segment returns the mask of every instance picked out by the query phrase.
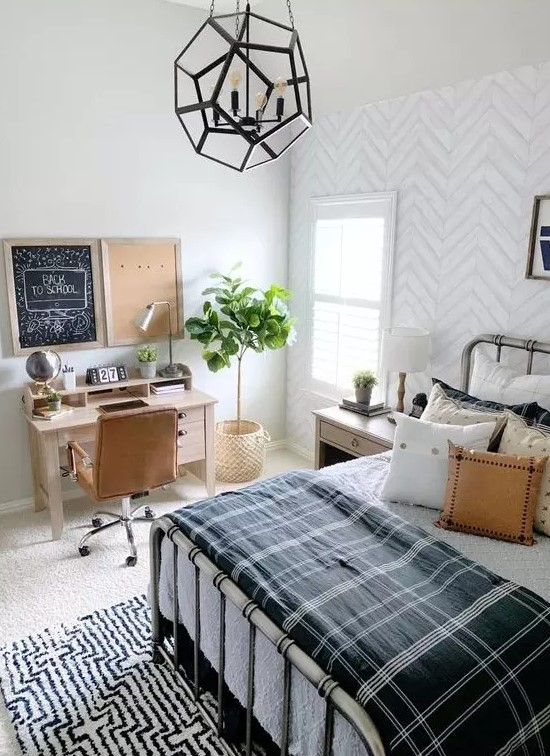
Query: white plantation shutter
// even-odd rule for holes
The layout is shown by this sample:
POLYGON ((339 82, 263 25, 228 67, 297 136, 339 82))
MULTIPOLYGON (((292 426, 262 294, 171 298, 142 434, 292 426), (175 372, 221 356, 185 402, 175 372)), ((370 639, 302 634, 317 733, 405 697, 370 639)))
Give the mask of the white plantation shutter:
POLYGON ((373 401, 381 401, 385 394, 385 380, 380 371, 380 347, 381 331, 388 325, 391 288, 392 247, 395 216, 395 194, 363 195, 359 197, 330 198, 313 201, 311 308, 311 345, 310 376, 313 390, 335 398, 351 392, 351 376, 356 369, 372 369, 379 377, 380 384, 373 395, 373 401))

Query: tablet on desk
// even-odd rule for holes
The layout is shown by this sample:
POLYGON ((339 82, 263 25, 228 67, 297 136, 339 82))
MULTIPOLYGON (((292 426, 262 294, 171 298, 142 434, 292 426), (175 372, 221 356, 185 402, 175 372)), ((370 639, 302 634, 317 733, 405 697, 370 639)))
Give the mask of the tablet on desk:
POLYGON ((110 404, 102 405, 98 405, 98 410, 103 413, 111 413, 141 408, 149 406, 146 402, 140 399, 120 402, 114 402, 110 404))

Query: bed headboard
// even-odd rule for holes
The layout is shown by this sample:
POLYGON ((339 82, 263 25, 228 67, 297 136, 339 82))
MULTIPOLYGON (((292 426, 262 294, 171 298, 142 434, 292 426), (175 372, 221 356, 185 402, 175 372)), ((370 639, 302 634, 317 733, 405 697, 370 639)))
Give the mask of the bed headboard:
POLYGON ((481 334, 468 343, 463 349, 461 363, 461 378, 462 390, 467 392, 469 388, 471 370, 472 354, 477 345, 485 343, 497 346, 497 362, 501 359, 502 348, 509 348, 523 350, 527 352, 527 357, 526 374, 531 375, 534 353, 541 353, 550 355, 550 343, 542 342, 534 340, 526 340, 504 335, 485 334, 481 334))

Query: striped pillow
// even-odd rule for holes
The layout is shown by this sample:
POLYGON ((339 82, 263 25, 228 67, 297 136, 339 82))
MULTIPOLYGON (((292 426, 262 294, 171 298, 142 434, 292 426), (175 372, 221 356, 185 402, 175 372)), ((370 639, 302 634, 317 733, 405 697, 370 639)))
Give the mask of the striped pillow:
POLYGON ((479 411, 501 413, 506 410, 508 410, 519 416, 523 417, 530 425, 541 425, 550 429, 550 412, 541 407, 535 402, 510 405, 506 405, 498 402, 487 400, 482 400, 452 387, 441 380, 436 378, 432 378, 432 383, 441 387, 448 398, 452 399, 469 409, 474 409, 479 411))

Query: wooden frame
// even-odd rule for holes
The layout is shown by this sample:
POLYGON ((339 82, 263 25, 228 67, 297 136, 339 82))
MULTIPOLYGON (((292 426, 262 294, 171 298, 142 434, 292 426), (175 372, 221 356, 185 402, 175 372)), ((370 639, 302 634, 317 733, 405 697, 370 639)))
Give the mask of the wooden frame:
MULTIPOLYGON (((104 315, 98 241, 93 239, 69 238, 71 239, 7 239, 3 241, 6 274, 6 278, 13 350, 14 356, 27 355, 42 348, 56 348, 64 352, 70 350, 100 348, 105 346, 104 315), (93 323, 95 330, 95 341, 77 341, 64 343, 54 339, 50 343, 46 340, 31 346, 21 346, 21 339, 18 298, 16 290, 15 271, 13 261, 13 250, 19 247, 66 247, 67 249, 77 247, 89 247, 90 251, 91 275, 91 284, 93 295, 93 323)), ((62 311, 66 312, 72 309, 81 309, 68 307, 62 311)), ((37 322, 49 319, 37 317, 37 322)))
POLYGON ((525 276, 527 279, 542 280, 550 280, 550 195, 540 195, 535 197, 534 202, 530 234, 527 267, 525 276), (538 242, 540 242, 540 250, 537 255, 537 250, 538 242))
POLYGON ((173 305, 172 329, 174 337, 183 336, 184 325, 181 244, 178 238, 102 238, 101 242, 107 340, 107 346, 119 346, 166 339, 168 335, 168 314, 164 308, 159 308, 153 319, 151 327, 146 337, 135 329, 135 335, 131 325, 142 309, 150 302, 160 300, 169 300, 173 305), (130 259, 125 253, 125 247, 135 247, 135 260, 139 258, 142 262, 137 265, 139 271, 130 269, 124 273, 124 287, 115 275, 115 260, 130 259), (168 248, 163 252, 173 265, 173 275, 164 277, 164 289, 158 275, 154 275, 155 265, 158 266, 163 247, 168 248), (150 266, 152 275, 147 279, 147 271, 150 266), (120 299, 123 290, 124 300, 120 299), (125 281, 132 281, 129 286, 125 281))

